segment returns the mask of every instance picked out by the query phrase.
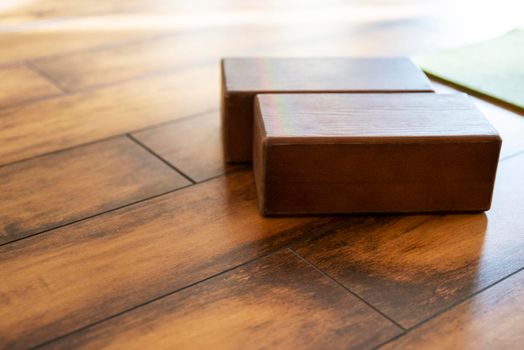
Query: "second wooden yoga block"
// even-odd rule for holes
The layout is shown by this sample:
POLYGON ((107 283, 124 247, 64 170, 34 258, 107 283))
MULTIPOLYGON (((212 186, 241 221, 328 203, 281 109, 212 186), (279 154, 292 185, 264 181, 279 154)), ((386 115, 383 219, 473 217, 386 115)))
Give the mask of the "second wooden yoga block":
POLYGON ((390 58, 226 58, 222 60, 222 125, 226 160, 238 162, 251 161, 252 151, 253 103, 255 95, 259 93, 324 92, 432 92, 429 81, 422 71, 407 58, 394 57, 390 58))
POLYGON ((462 94, 444 95, 425 93, 407 93, 403 94, 264 94, 256 96, 255 105, 254 146, 254 168, 260 208, 264 215, 383 212, 427 212, 482 211, 490 208, 492 194, 501 143, 499 135, 486 119, 473 105, 467 96, 462 94))

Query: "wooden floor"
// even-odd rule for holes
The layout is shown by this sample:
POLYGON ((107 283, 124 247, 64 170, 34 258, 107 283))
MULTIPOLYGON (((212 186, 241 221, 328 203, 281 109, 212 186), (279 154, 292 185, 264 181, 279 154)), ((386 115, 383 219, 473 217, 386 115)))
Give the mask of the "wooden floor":
MULTIPOLYGON (((491 211, 467 215, 312 217, 263 219, 258 213, 252 174, 248 167, 224 165, 219 134, 219 58, 223 56, 344 56, 417 55, 492 37, 511 28, 522 12, 500 0, 491 5, 475 2, 399 0, 391 1, 307 1, 203 0, 185 1, 115 0, 109 1, 9 0, 0 5, 0 348, 222 349, 267 348, 457 349, 478 348, 522 349, 524 338, 524 116, 476 98, 476 103, 500 132, 504 142, 491 211)), ((438 91, 449 92, 453 89, 434 82, 438 91)))

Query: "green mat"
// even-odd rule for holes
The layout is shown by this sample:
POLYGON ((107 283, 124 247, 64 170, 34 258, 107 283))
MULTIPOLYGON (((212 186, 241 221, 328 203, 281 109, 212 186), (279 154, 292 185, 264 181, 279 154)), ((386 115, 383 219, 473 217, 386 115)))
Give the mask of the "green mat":
POLYGON ((415 58, 415 60, 425 72, 436 77, 480 94, 485 95, 518 108, 524 110, 524 29, 517 29, 497 38, 465 47, 448 50, 432 55, 415 58))

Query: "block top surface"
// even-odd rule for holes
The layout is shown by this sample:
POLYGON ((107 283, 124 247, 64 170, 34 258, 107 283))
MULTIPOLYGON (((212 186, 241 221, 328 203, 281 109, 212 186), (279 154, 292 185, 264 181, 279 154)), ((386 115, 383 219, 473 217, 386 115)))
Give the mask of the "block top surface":
POLYGON ((433 91, 427 78, 422 71, 407 58, 400 57, 382 58, 341 58, 332 57, 328 58, 225 58, 222 62, 227 92, 296 92, 326 92, 349 91, 355 92, 380 91, 433 91))
POLYGON ((334 94, 261 94, 256 97, 257 119, 262 125, 262 133, 266 138, 276 142, 330 143, 427 141, 434 140, 440 141, 461 139, 461 141, 500 141, 500 136, 487 120, 475 107, 467 95, 461 94, 408 93, 396 94, 334 94))

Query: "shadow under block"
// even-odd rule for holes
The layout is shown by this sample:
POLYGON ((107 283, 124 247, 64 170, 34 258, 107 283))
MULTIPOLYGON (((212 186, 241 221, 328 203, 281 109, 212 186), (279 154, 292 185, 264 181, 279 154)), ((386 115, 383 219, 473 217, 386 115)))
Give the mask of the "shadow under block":
POLYGON ((326 213, 483 211, 490 208, 501 140, 496 131, 464 94, 405 93, 407 94, 261 94, 255 98, 254 167, 260 210, 266 215, 321 214, 326 213))
POLYGON ((221 63, 222 88, 221 107, 225 157, 227 161, 241 162, 252 160, 253 101, 256 94, 263 93, 321 93, 396 92, 433 92, 428 79, 421 70, 408 59, 400 57, 390 58, 224 58, 221 63))

